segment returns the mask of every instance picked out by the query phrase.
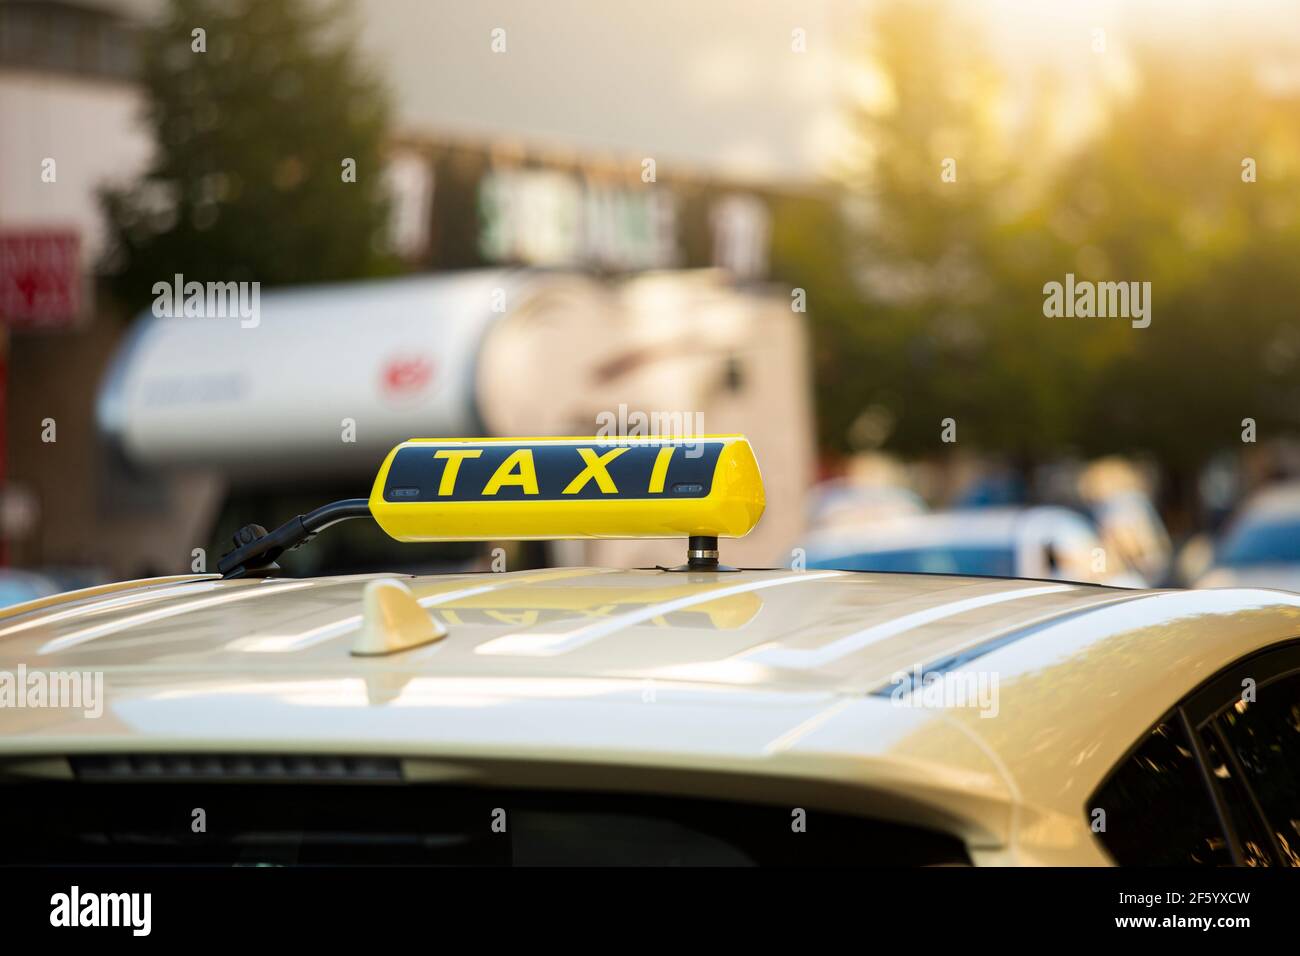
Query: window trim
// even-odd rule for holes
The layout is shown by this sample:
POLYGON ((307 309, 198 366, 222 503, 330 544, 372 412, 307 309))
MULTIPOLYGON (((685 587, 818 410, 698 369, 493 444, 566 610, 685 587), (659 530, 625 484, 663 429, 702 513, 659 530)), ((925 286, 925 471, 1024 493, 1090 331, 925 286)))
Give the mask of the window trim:
POLYGON ((1220 788, 1215 785, 1204 745, 1195 726, 1189 717, 1185 708, 1179 705, 1171 715, 1171 719, 1175 715, 1186 736, 1195 757, 1203 786, 1208 794, 1228 846, 1231 859, 1234 866, 1244 866, 1244 856, 1240 837, 1233 822, 1231 813, 1225 805, 1220 788))
MULTIPOLYGON (((1224 754, 1224 758, 1228 763, 1250 805, 1249 812, 1260 832, 1266 835, 1277 865, 1286 867, 1286 857, 1267 818, 1250 782, 1250 778, 1244 771, 1229 740, 1224 733, 1222 727, 1215 718, 1210 718, 1197 729, 1198 743, 1201 729, 1213 734, 1224 754)), ((1220 788, 1211 782, 1211 790, 1218 797, 1220 788)))

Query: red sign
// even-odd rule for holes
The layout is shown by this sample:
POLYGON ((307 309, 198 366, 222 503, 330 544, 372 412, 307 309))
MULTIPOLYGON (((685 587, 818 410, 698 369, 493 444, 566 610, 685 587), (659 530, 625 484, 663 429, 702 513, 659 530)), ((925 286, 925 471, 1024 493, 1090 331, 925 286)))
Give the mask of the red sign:
POLYGON ((384 393, 390 398, 398 399, 414 397, 424 392, 432 380, 434 371, 432 362, 422 357, 393 358, 383 367, 381 377, 384 393))
POLYGON ((32 229, 0 231, 0 323, 15 329, 52 329, 69 327, 80 317, 83 279, 80 267, 80 237, 75 230, 32 229))

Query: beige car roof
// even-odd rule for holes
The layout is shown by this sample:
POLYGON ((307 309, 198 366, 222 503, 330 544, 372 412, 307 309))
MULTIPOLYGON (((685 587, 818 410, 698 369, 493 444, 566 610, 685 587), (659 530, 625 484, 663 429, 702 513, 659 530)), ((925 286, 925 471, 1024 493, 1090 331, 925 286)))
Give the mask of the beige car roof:
MULTIPOLYGON (((888 681, 892 674, 969 649, 999 634, 1083 609, 1136 599, 1139 592, 1047 582, 825 571, 753 571, 700 575, 649 571, 563 570, 402 578, 425 608, 449 628, 449 640, 380 664, 383 669, 446 676, 621 677, 798 691, 867 692, 888 681)), ((0 616, 0 660, 74 669, 129 668, 218 673, 248 667, 351 672, 361 665, 347 654, 360 622, 363 588, 379 574, 330 578, 222 581, 198 576, 43 603, 34 610, 0 616)))
POLYGON ((1300 595, 1260 590, 1142 592, 1040 581, 786 570, 699 574, 581 569, 402 577, 422 605, 448 628, 446 639, 389 657, 363 660, 350 656, 367 582, 388 575, 231 582, 198 575, 74 593, 0 614, 0 672, 18 667, 104 673, 107 703, 102 719, 52 709, 0 711, 0 754, 36 756, 108 752, 277 752, 382 753, 410 758, 413 775, 449 778, 508 774, 510 783, 615 788, 651 785, 661 789, 854 808, 869 794, 873 813, 942 827, 987 852, 1062 862, 1101 862, 1085 825, 1084 802, 1116 761, 1176 699, 1230 661, 1300 631, 1300 595), (996 711, 910 707, 894 679, 919 667, 996 680, 996 711))

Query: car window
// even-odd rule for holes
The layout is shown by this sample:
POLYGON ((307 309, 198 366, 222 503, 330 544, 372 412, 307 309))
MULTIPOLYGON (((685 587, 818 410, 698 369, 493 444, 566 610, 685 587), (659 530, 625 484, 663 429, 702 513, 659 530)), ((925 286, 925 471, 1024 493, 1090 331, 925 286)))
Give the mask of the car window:
POLYGON ((1292 866, 1300 865, 1300 672, 1258 686, 1254 701, 1239 699, 1215 720, 1259 805, 1281 853, 1292 866))
POLYGON ((819 557, 809 560, 808 568, 859 571, 900 572, 918 572, 1007 577, 1016 575, 1015 556, 1010 548, 932 547, 852 554, 835 557, 819 557))
POLYGON ((1149 732, 1095 793, 1086 811, 1099 840, 1120 864, 1234 863, 1249 866, 1300 865, 1300 640, 1292 640, 1237 660, 1191 693, 1149 732), (1096 827, 1096 810, 1105 810, 1105 830, 1096 827), (1194 727, 1195 743, 1187 734, 1194 727))
POLYGON ((1221 549, 1218 563, 1229 566, 1300 562, 1300 519, 1265 523, 1261 522, 1243 524, 1230 532, 1221 549))
POLYGON ((1121 764, 1093 797, 1088 815, 1105 849, 1120 865, 1231 865, 1232 855, 1196 755, 1180 720, 1173 716, 1156 725, 1128 759, 1121 764))

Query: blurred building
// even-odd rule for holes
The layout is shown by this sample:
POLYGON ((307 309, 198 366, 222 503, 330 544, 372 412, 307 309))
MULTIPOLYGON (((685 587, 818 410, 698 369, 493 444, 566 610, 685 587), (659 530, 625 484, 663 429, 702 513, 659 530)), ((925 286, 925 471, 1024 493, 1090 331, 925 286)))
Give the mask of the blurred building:
POLYGON ((392 224, 393 242, 414 267, 427 270, 507 265, 583 270, 599 274, 622 274, 679 268, 720 268, 738 282, 767 281, 774 203, 791 188, 766 187, 705 174, 671 174, 645 183, 642 163, 634 158, 590 157, 538 148, 407 134, 394 141, 388 179, 397 202, 392 224))
MULTIPOLYGON (((135 180, 148 164, 153 143, 141 117, 146 103, 135 78, 137 28, 162 7, 160 0, 0 0, 0 318, 9 335, 2 395, 7 396, 0 467, 0 520, 9 563, 27 566, 97 568, 106 576, 189 569, 190 549, 219 518, 224 491, 211 472, 127 468, 96 423, 96 397, 112 356, 133 324, 95 289, 94 273, 106 250, 97 193, 105 184, 135 180)), ((658 131, 643 150, 628 126, 596 145, 579 117, 545 131, 500 129, 501 104, 519 97, 486 83, 475 91, 445 89, 439 101, 409 57, 418 44, 403 35, 410 20, 430 17, 409 4, 362 3, 367 48, 389 79, 398 117, 386 178, 394 198, 390 241, 413 273, 438 273, 517 267, 591 277, 606 284, 606 299, 644 333, 659 324, 650 301, 699 312, 698 322, 727 323, 743 302, 753 304, 744 322, 771 323, 772 304, 786 302, 788 361, 754 363, 744 389, 805 363, 801 317, 788 312, 789 290, 767 288, 778 203, 786 196, 818 197, 810 176, 790 173, 799 163, 788 151, 790 123, 808 111, 794 101, 773 105, 750 93, 752 127, 732 134, 770 145, 772 162, 754 161, 765 149, 719 150, 710 162, 707 118, 687 114, 698 106, 695 86, 647 92, 637 75, 613 70, 601 80, 633 97, 655 96, 657 117, 679 117, 677 124, 651 123, 658 131), (468 107, 499 120, 470 128, 456 118, 468 107), (628 280, 679 273, 684 278, 637 285, 628 280), (700 268, 712 270, 705 279, 686 277, 700 268)), ((794 445, 781 450, 795 474, 811 456, 811 404, 803 371, 776 385, 795 392, 785 407, 794 445)), ((479 31, 484 13, 454 8, 436 14, 450 25, 479 31)), ((665 411, 697 408, 702 393, 694 386, 665 411)), ((709 398, 710 428, 724 428, 724 404, 709 398)), ((590 27, 590 12, 571 7, 556 16, 590 27)), ((675 317, 663 329, 689 329, 694 313, 675 317)), ((536 49, 509 62, 519 72, 540 55, 536 49)), ((784 20, 773 42, 789 43, 784 20)), ((641 393, 659 401, 663 387, 641 393)), ((259 513, 264 522, 289 516, 259 513)))
POLYGON ((147 163, 152 143, 139 118, 144 101, 136 84, 135 5, 101 0, 56 3, 9 0, 0 4, 0 364, 0 400, 6 407, 0 421, 0 534, 17 562, 82 566, 99 563, 104 556, 76 547, 97 524, 98 510, 91 478, 98 470, 91 408, 95 384, 118 333, 118 326, 101 321, 91 273, 104 248, 104 230, 96 195, 103 183, 136 177, 147 163))

